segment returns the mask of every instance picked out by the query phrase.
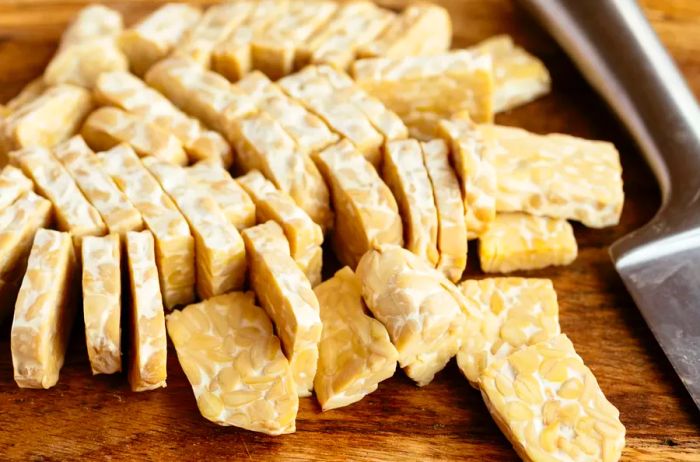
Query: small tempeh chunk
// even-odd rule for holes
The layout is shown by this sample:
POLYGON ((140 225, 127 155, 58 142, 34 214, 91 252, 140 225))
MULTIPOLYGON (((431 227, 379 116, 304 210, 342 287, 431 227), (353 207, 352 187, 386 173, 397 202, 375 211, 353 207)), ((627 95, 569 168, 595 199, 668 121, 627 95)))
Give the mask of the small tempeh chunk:
POLYGON ((121 267, 120 239, 118 234, 111 234, 104 237, 95 237, 89 236, 84 239, 82 247, 82 285, 85 332, 88 356, 93 374, 110 374, 122 371, 121 350, 121 267))
POLYGON ((131 295, 131 339, 128 378, 132 391, 146 391, 166 386, 167 370, 167 339, 163 305, 156 264, 153 235, 148 231, 128 232, 126 236, 126 248, 131 295))
POLYGON ((480 236, 479 243, 479 254, 482 271, 489 273, 507 273, 519 270, 531 270, 544 268, 551 265, 558 266, 567 265, 573 262, 577 256, 577 245, 572 227, 566 220, 535 216, 523 213, 499 213, 487 231, 480 236))
POLYGON ((274 435, 293 433, 298 409, 298 398, 290 366, 281 349, 279 339, 274 335, 272 323, 263 309, 255 305, 254 294, 250 292, 235 292, 215 297, 172 313, 166 318, 168 332, 176 349, 179 361, 192 387, 200 411, 205 418, 219 425, 226 426, 231 425, 253 431, 274 435))
POLYGON ((314 383, 314 388, 318 399, 324 411, 349 405, 360 400, 368 394, 376 390, 379 382, 391 377, 395 371, 398 358, 398 353, 390 340, 386 329, 381 323, 366 314, 360 281, 348 267, 344 267, 333 276, 314 289, 319 302, 321 319, 323 323, 322 341, 319 345, 319 356, 318 369, 314 383))
POLYGON ((20 169, 11 165, 6 165, 0 173, 0 211, 1 211, 13 204, 21 195, 33 189, 33 182, 23 174, 20 169))
POLYGON ((59 50, 78 44, 89 42, 99 37, 115 37, 123 31, 123 18, 119 12, 103 5, 93 4, 82 8, 77 14, 74 20, 70 23, 62 34, 59 46, 59 50))
POLYGON ((289 246, 280 226, 272 221, 243 230, 243 235, 249 260, 250 272, 250 282, 262 306, 273 321, 290 364, 298 396, 310 396, 317 368, 318 350, 322 328, 318 302, 308 280, 290 256, 289 246))
POLYGON ((75 314, 76 306, 74 285, 75 257, 70 234, 51 230, 41 229, 35 235, 26 270, 16 302, 11 333, 11 347, 15 381, 20 388, 51 388, 57 383, 60 370, 64 362, 66 349, 75 314))

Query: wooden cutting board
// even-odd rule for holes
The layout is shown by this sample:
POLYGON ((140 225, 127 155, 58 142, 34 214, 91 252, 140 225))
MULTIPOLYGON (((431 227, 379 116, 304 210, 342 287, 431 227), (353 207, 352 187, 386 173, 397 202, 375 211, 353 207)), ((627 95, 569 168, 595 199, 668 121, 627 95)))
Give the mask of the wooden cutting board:
MULTIPOLYGON (((167 389, 132 394, 123 375, 91 377, 80 323, 77 324, 59 383, 50 391, 18 389, 13 381, 8 322, 0 326, 0 460, 202 460, 206 458, 296 460, 518 460, 514 453, 491 419, 477 391, 471 389, 452 362, 429 386, 419 389, 400 372, 379 386, 379 390, 355 405, 322 414, 314 399, 302 399, 295 435, 274 437, 213 425, 200 416, 191 391, 172 349, 169 356, 167 389)), ((507 0, 444 1, 453 14, 456 46, 465 46, 497 33, 507 33, 544 60, 552 73, 554 90, 548 97, 497 118, 498 123, 520 126, 541 133, 558 132, 615 142, 622 155, 627 200, 619 227, 595 231, 575 226, 581 255, 570 267, 527 273, 532 276, 553 278, 559 297, 562 327, 597 377, 608 398, 618 407, 627 430, 626 460, 700 460, 700 415, 678 380, 624 288, 607 255, 607 245, 650 219, 660 201, 654 179, 631 141, 561 51, 523 12, 507 0)), ((74 13, 84 4, 84 0, 1 0, 0 5, 0 102, 9 99, 28 81, 40 74, 54 50, 58 36, 74 13)), ((643 0, 645 10, 696 92, 700 94, 700 2, 696 0, 643 0)), ((109 1, 131 21, 155 7, 157 1, 109 1)), ((474 248, 470 248, 470 274, 478 274, 474 248)))

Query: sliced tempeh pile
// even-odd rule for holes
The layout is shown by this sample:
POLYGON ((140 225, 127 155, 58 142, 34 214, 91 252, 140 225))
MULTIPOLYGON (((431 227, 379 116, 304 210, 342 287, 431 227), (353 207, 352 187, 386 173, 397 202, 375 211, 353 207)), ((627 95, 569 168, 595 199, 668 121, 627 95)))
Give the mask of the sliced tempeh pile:
POLYGON ((274 334, 272 324, 263 309, 255 305, 253 292, 234 292, 229 294, 218 296, 174 312, 167 317, 168 332, 176 349, 179 361, 192 387, 200 411, 205 418, 220 425, 231 425, 253 431, 276 435, 294 432, 298 405, 298 397, 289 364, 282 351, 279 340, 274 334))
POLYGON ((150 122, 144 118, 124 111, 114 107, 103 107, 93 112, 87 119, 82 127, 81 134, 90 147, 98 151, 102 151, 110 149, 121 143, 128 143, 139 156, 153 156, 180 165, 186 165, 188 160, 180 140, 171 132, 161 127, 158 123, 150 122))
POLYGON ((11 205, 18 198, 23 194, 33 189, 33 182, 24 175, 20 169, 11 165, 6 165, 0 173, 0 211, 11 205))
POLYGON ((313 383, 317 368, 318 354, 318 347, 321 337, 322 324, 320 318, 318 302, 309 282, 290 255, 289 246, 280 226, 271 220, 263 224, 244 230, 243 235, 250 264, 250 282, 261 304, 275 324, 287 357, 290 363, 298 396, 309 396, 313 387, 313 383))
POLYGON ((131 70, 137 75, 143 76, 153 64, 166 57, 181 38, 200 18, 201 12, 198 8, 189 5, 176 3, 169 3, 161 7, 132 27, 122 32, 119 38, 119 45, 128 58, 131 70))
POLYGON ((557 296, 551 281, 547 279, 521 278, 489 278, 480 280, 467 280, 458 285, 470 306, 478 310, 482 316, 480 329, 463 338, 462 345, 457 356, 458 365, 471 384, 476 387, 482 371, 497 359, 504 358, 516 351, 530 345, 552 338, 560 333, 557 296))
POLYGON ((349 141, 343 140, 318 154, 315 159, 327 182, 330 186, 333 203, 336 213, 334 226, 333 245, 337 258, 345 265, 355 268, 362 255, 370 249, 382 244, 392 244, 403 245, 403 229, 396 202, 389 188, 383 182, 374 168, 349 141))
POLYGON ((169 195, 178 207, 189 224, 195 240, 196 270, 197 278, 197 294, 204 299, 243 287, 245 281, 246 269, 245 247, 242 239, 235 226, 229 222, 224 213, 207 191, 188 176, 184 168, 150 157, 143 159, 144 165, 159 182, 164 191, 169 195))
POLYGON ((528 270, 539 269, 552 265, 567 265, 573 262, 577 255, 577 245, 572 227, 566 220, 535 216, 523 213, 499 213, 487 231, 479 237, 479 254, 482 271, 489 273, 506 273, 519 270, 528 270))
POLYGON ((121 273, 120 264, 121 260, 120 239, 118 234, 111 234, 104 237, 95 237, 89 236, 84 239, 82 247, 82 285, 85 332, 88 356, 93 374, 112 374, 122 370, 121 353, 121 273))
POLYGON ((112 180, 103 170, 100 162, 81 137, 78 135, 55 147, 54 153, 72 177, 89 202, 93 205, 100 214, 106 226, 109 233, 116 233, 123 236, 127 231, 140 231, 143 227, 143 221, 140 213, 129 201, 123 192, 119 190, 112 180))
POLYGON ((619 460, 624 444, 625 429, 619 419, 619 411, 606 399, 593 374, 576 352, 570 340, 563 334, 549 340, 535 344, 491 364, 484 372, 480 380, 482 395, 492 416, 523 460, 595 460, 610 462, 619 460))
POLYGON ((11 333, 11 347, 15 381, 20 388, 50 388, 56 384, 64 361, 67 344, 75 313, 77 303, 74 299, 75 291, 74 284, 76 265, 72 242, 69 234, 51 230, 41 229, 36 233, 27 264, 27 268, 16 302, 11 333))
POLYGON ((279 190, 258 171, 254 170, 236 180, 246 190, 255 203, 257 220, 260 224, 272 219, 281 226, 289 243, 291 256, 306 275, 313 287, 321 282, 323 232, 321 228, 297 205, 289 195, 279 190))
POLYGON ((145 226, 154 235, 157 261, 161 289, 165 306, 170 309, 177 305, 191 303, 194 299, 195 271, 195 262, 194 241, 187 222, 173 202, 164 192, 156 179, 148 172, 132 149, 126 145, 119 145, 111 150, 97 155, 105 172, 110 175, 118 186, 142 215, 145 226))
POLYGON ((439 260, 437 266, 452 282, 460 281, 467 262, 467 232, 465 220, 465 207, 457 177, 449 162, 449 148, 443 140, 433 140, 421 143, 424 163, 431 182, 438 216, 438 237, 437 244, 439 252, 439 260))
POLYGON ((439 259, 437 244, 438 230, 438 218, 432 186, 424 164, 421 146, 418 141, 412 139, 393 141, 385 145, 384 158, 382 169, 382 177, 391 190, 398 203, 399 211, 403 220, 403 225, 405 237, 405 247, 412 252, 428 261, 431 265, 436 266, 439 259))
POLYGON ((377 389, 378 383, 392 376, 395 372, 398 353, 389 338, 387 331, 381 323, 365 313, 360 281, 349 268, 345 267, 314 289, 319 302, 321 319, 323 323, 322 341, 319 345, 319 356, 318 369, 314 383, 314 388, 318 399, 324 411, 352 404, 377 389))

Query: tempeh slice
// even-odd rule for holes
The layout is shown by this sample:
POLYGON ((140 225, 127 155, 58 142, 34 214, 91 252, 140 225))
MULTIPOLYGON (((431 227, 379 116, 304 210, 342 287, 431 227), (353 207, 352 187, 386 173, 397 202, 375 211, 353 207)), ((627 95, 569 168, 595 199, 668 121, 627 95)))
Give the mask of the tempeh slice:
POLYGON ((0 211, 6 208, 15 202, 15 200, 25 193, 33 189, 33 182, 23 174, 20 169, 11 165, 6 165, 0 173, 0 211))
POLYGON ((88 42, 99 37, 115 37, 123 31, 123 18, 119 12, 103 5, 93 4, 82 8, 77 14, 74 20, 70 23, 62 34, 59 46, 59 50, 78 44, 88 42))

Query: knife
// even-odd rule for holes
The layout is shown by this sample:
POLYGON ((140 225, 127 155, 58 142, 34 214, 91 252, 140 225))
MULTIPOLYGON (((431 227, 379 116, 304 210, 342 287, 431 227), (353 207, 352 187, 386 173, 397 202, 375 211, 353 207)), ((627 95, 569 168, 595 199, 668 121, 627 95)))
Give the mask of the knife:
POLYGON ((649 223, 614 243, 609 251, 617 270, 654 335, 696 404, 700 409, 700 110, 691 91, 634 0, 519 0, 523 5, 543 24, 575 62, 589 82, 603 97, 630 132, 652 168, 659 183, 662 195, 662 207, 649 223))

